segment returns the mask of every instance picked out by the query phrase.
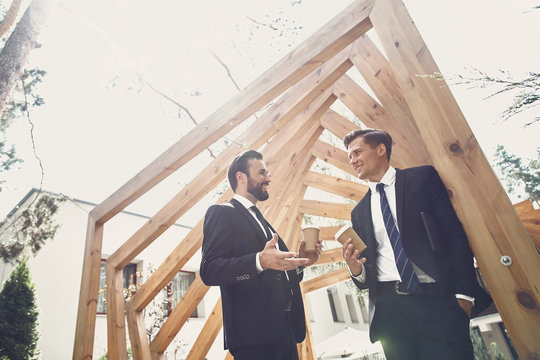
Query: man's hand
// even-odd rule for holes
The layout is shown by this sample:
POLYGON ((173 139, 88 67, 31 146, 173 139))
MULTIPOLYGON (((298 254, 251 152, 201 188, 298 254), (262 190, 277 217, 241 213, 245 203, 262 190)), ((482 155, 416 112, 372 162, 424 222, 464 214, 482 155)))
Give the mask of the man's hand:
POLYGON ((263 251, 260 253, 259 258, 260 264, 263 269, 271 269, 275 270, 284 271, 295 269, 299 266, 305 266, 309 263, 310 259, 306 258, 295 258, 297 254, 294 252, 287 252, 281 251, 276 249, 275 246, 278 240, 277 234, 274 234, 273 239, 267 242, 263 251))
POLYGON ((471 316, 471 313, 473 305, 473 302, 470 301, 465 299, 460 298, 456 298, 457 301, 459 306, 463 309, 469 318, 470 320, 471 316))
POLYGON ((309 262, 305 265, 302 266, 309 266, 314 264, 319 258, 322 252, 322 241, 320 238, 315 245, 316 251, 314 252, 306 252, 305 249, 305 241, 301 240, 298 252, 300 258, 305 258, 309 259, 309 262))
POLYGON ((342 247, 342 253, 343 257, 349 268, 353 276, 357 276, 361 274, 362 270, 362 266, 366 261, 365 257, 358 259, 360 253, 358 250, 354 250, 354 246, 352 244, 352 239, 350 238, 346 240, 342 247))

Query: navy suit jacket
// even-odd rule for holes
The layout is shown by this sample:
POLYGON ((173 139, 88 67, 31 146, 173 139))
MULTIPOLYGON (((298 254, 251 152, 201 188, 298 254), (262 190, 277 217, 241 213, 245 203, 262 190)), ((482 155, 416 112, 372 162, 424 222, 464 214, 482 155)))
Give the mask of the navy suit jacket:
MULTIPOLYGON (((248 210, 233 198, 228 204, 218 204, 210 206, 205 216, 203 230, 202 259, 199 273, 204 283, 209 286, 220 286, 222 300, 224 339, 226 349, 233 349, 239 347, 276 343, 281 339, 283 330, 288 326, 284 309, 287 297, 292 292, 292 305, 291 318, 296 342, 302 342, 305 337, 305 320, 303 304, 299 283, 302 279, 304 273, 293 270, 287 272, 289 280, 287 280, 283 271, 267 270, 257 274, 255 259, 255 253, 262 251, 267 241, 266 236, 258 223, 248 210)), ((289 251, 280 237, 278 242, 280 250, 289 251)))
MULTIPOLYGON (((475 303, 472 312, 473 317, 491 304, 491 299, 478 283, 473 263, 473 256, 467 237, 451 203, 445 187, 436 170, 431 166, 422 166, 403 170, 396 169, 396 215, 403 246, 409 258, 423 271, 437 281, 443 292, 453 296, 457 293, 474 297, 475 303), (429 218, 427 231, 422 213, 429 218)), ((371 210, 371 191, 370 190, 352 211, 351 218, 354 229, 368 246, 363 255, 368 260, 365 264, 366 282, 362 283, 353 278, 356 285, 361 288, 369 288, 370 305, 370 320, 373 319, 377 298, 376 294, 377 272, 377 242, 374 234, 371 210)))

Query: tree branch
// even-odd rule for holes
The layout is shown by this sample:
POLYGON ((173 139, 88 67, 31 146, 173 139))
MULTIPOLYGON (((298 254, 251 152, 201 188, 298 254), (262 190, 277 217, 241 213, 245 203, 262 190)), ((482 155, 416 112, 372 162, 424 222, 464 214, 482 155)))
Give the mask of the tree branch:
POLYGON ((7 11, 5 16, 4 18, 0 23, 0 39, 2 39, 8 32, 11 28, 15 22, 21 6, 22 0, 13 0, 8 11, 7 11))

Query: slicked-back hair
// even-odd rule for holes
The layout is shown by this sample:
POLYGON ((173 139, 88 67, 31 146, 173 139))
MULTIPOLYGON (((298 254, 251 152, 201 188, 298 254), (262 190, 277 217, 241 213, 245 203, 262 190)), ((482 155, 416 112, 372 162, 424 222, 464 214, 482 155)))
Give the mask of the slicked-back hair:
POLYGON ((369 129, 357 129, 350 132, 345 136, 343 140, 345 148, 348 149, 351 142, 357 138, 362 136, 364 140, 371 148, 375 148, 381 143, 385 145, 387 158, 389 162, 390 160, 392 148, 392 140, 391 135, 387 132, 383 130, 375 129, 369 129))
POLYGON ((248 161, 251 159, 262 160, 263 158, 262 154, 254 150, 248 150, 240 154, 235 157, 230 166, 228 172, 228 178, 230 185, 235 193, 237 186, 237 182, 236 173, 239 171, 244 173, 249 176, 249 166, 248 161))

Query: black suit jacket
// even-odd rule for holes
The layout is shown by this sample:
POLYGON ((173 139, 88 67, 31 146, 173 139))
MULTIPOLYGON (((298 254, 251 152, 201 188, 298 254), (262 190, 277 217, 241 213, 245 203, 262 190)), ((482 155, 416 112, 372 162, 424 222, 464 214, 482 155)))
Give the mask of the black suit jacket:
MULTIPOLYGON (((422 166, 403 170, 396 169, 396 215, 403 246, 411 261, 427 274, 437 281, 441 287, 442 291, 452 296, 462 294, 474 297, 473 316, 489 306, 491 299, 478 284, 473 263, 473 256, 467 237, 450 201, 445 187, 436 170, 431 166, 422 166), (430 237, 426 229, 425 216, 427 216, 430 237)), ((370 303, 376 307, 377 259, 377 243, 374 233, 371 211, 371 191, 370 190, 352 211, 351 218, 354 229, 366 243, 365 256, 366 282, 362 283, 353 278, 359 288, 369 288, 370 303)), ((370 319, 373 319, 375 307, 370 307, 370 319)))
MULTIPOLYGON (((205 284, 211 286, 220 286, 222 300, 224 339, 226 349, 233 349, 238 347, 277 343, 287 325, 284 311, 287 295, 292 292, 292 305, 291 318, 296 341, 301 342, 305 337, 305 318, 302 298, 299 285, 303 275, 293 270, 288 272, 288 282, 283 271, 267 270, 257 274, 255 258, 257 252, 262 251, 267 241, 266 236, 260 226, 248 210, 233 198, 230 203, 213 205, 208 209, 204 219, 202 253, 200 275, 205 284)), ((279 248, 284 251, 288 251, 283 239, 279 238, 279 248)))

